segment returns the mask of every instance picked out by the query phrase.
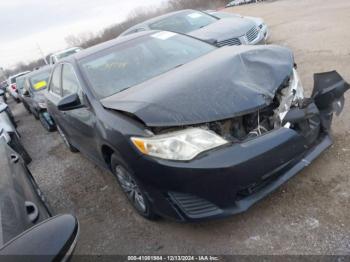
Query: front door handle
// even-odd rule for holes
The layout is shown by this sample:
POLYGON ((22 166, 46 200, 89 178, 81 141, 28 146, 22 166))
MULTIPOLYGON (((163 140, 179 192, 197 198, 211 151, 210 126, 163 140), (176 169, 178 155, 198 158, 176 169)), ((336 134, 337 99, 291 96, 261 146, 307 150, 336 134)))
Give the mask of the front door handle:
POLYGON ((27 214, 28 217, 31 222, 33 223, 38 219, 39 215, 39 211, 37 207, 34 203, 29 201, 25 201, 25 206, 27 214))
POLYGON ((13 163, 18 163, 19 159, 19 156, 15 154, 11 154, 10 156, 12 164, 13 163))

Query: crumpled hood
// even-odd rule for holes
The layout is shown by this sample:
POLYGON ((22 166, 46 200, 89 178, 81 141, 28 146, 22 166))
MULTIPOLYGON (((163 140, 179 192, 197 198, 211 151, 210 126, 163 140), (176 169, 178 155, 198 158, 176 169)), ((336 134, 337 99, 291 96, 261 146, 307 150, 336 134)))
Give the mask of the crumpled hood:
POLYGON ((104 107, 133 114, 143 121, 147 126, 177 126, 195 124, 216 121, 234 117, 252 112, 271 103, 276 91, 282 83, 292 72, 294 63, 291 51, 287 48, 269 45, 271 46, 250 46, 226 47, 218 49, 189 63, 116 94, 100 100, 104 107))
POLYGON ((218 20, 218 21, 200 29, 188 33, 188 35, 204 40, 210 40, 223 41, 228 39, 235 38, 245 35, 251 28, 255 26, 255 24, 253 20, 242 17, 234 17, 228 18, 218 20))

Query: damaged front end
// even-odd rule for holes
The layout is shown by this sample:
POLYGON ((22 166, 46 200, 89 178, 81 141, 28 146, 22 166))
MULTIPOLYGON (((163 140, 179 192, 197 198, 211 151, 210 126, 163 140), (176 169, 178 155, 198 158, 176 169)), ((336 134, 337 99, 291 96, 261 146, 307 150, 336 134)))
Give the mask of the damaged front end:
POLYGON ((188 128, 200 128, 212 131, 230 143, 246 141, 280 128, 289 128, 296 131, 305 138, 306 146, 313 145, 320 135, 321 132, 326 133, 330 130, 333 115, 334 111, 338 116, 344 107, 344 93, 350 88, 348 83, 335 71, 316 74, 314 76, 314 88, 311 98, 304 97, 304 91, 299 76, 294 68, 292 74, 285 79, 277 91, 273 100, 268 106, 261 108, 255 112, 229 119, 202 124, 183 127, 169 128, 164 127, 158 128, 152 128, 153 133, 159 135, 188 128))
POLYGON ((245 211, 251 206, 275 190, 307 166, 332 144, 329 132, 333 113, 340 113, 344 104, 344 94, 350 87, 336 72, 329 72, 315 75, 315 86, 311 97, 306 99, 299 79, 295 70, 279 87, 269 105, 260 108, 254 112, 228 119, 201 124, 179 127, 153 127, 149 138, 133 138, 134 145, 142 152, 153 158, 140 158, 137 171, 152 170, 146 177, 154 184, 162 184, 161 190, 153 195, 154 206, 163 206, 170 205, 169 209, 163 212, 163 216, 174 217, 178 220, 186 220, 195 221, 225 217, 245 211), (159 195, 167 196, 165 201, 159 195))

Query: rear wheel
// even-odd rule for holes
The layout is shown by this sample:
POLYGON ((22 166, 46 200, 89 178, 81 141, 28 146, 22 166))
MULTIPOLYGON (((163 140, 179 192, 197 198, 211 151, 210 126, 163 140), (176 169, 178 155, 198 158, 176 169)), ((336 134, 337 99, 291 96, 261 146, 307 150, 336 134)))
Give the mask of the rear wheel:
POLYGON ((68 139, 60 127, 58 125, 56 126, 59 133, 63 141, 68 148, 71 152, 76 153, 80 151, 72 145, 70 143, 68 139))
POLYGON ((39 119, 41 123, 46 130, 50 132, 54 131, 56 129, 55 126, 55 125, 49 123, 47 119, 45 118, 44 113, 39 113, 39 119))
POLYGON ((119 157, 115 154, 113 154, 111 160, 111 166, 113 174, 115 175, 121 188, 131 204, 138 213, 145 218, 150 220, 154 220, 158 218, 157 214, 154 212, 150 202, 141 185, 133 175, 131 170, 127 166, 125 162, 119 157))

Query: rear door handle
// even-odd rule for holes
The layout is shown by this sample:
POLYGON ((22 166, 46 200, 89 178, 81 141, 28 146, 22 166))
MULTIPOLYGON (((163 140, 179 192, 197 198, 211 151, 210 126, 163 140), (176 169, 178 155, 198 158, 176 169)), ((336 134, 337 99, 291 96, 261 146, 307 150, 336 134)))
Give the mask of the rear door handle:
POLYGON ((15 154, 11 154, 10 156, 12 164, 13 163, 18 163, 19 159, 19 156, 15 154))

